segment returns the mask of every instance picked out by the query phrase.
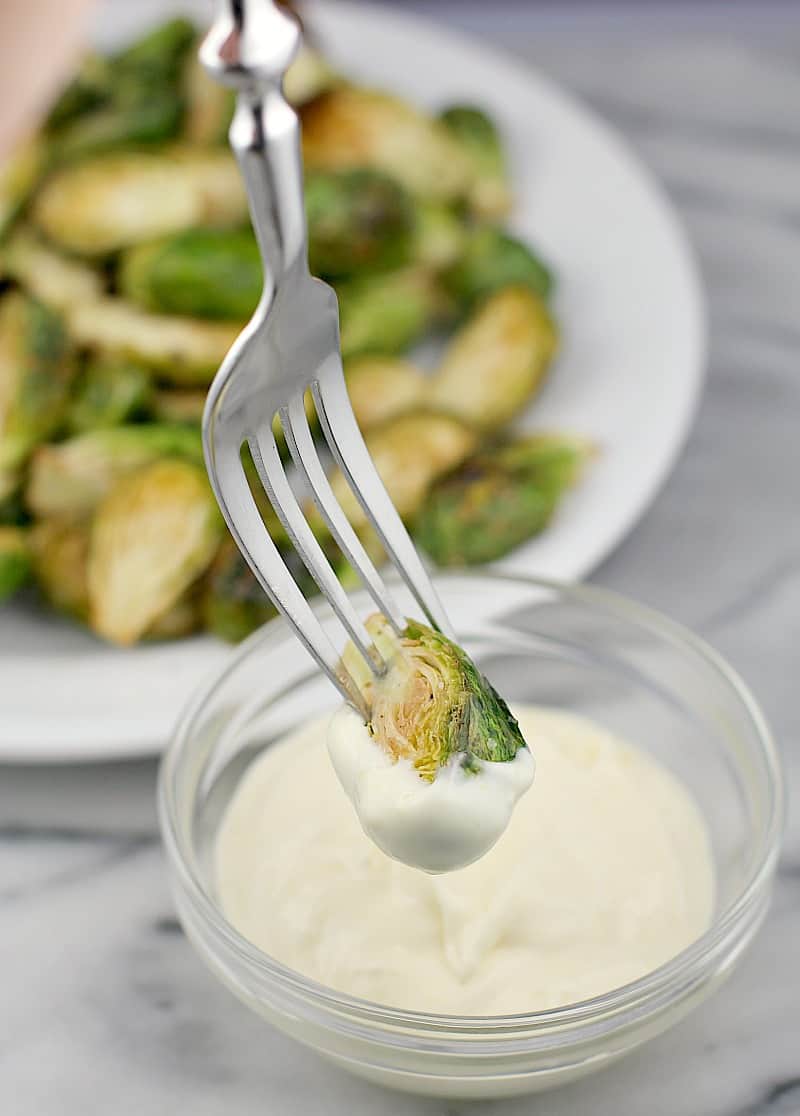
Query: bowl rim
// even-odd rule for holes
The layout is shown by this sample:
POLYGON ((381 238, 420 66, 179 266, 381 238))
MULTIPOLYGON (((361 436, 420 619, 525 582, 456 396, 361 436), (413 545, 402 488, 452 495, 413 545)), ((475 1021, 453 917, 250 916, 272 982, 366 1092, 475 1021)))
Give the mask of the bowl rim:
MULTIPOLYGON (((638 979, 591 998, 545 1010, 485 1016, 427 1012, 394 1007, 338 991, 287 966, 252 944, 230 923, 204 887, 185 854, 170 789, 171 775, 189 743, 192 724, 213 694, 242 663, 264 645, 292 637, 281 615, 273 618, 242 642, 224 668, 200 685, 178 719, 159 766, 157 800, 160 830, 169 861, 193 905, 226 948, 257 973, 316 1003, 365 1022, 401 1029, 412 1027, 433 1033, 502 1035, 508 1032, 534 1034, 612 1019, 625 1010, 654 1001, 694 981, 727 942, 739 942, 737 931, 750 926, 748 916, 763 909, 763 893, 776 868, 785 819, 786 787, 782 761, 763 711, 738 672, 705 640, 659 611, 606 588, 487 569, 434 571, 434 584, 475 580, 487 583, 498 582, 557 593, 580 603, 605 610, 699 656, 729 686, 757 738, 765 767, 768 804, 754 867, 736 897, 714 917, 706 931, 667 962, 638 979)), ((324 617, 332 612, 323 599, 311 602, 314 611, 324 617)), ((387 583, 401 583, 397 574, 386 577, 387 583)), ((351 595, 369 597, 363 589, 351 595)))

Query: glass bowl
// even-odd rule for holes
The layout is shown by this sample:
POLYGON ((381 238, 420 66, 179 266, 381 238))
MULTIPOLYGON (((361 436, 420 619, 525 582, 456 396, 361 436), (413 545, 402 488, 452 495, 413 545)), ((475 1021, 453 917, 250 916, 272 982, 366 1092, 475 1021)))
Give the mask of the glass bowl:
MULTIPOLYGON (((558 1009, 506 1016, 460 1017, 401 1010, 355 998, 316 983, 261 952, 228 924, 216 901, 211 854, 219 821, 243 773, 262 751, 301 722, 337 704, 336 694, 282 621, 271 622, 243 644, 226 670, 199 694, 181 718, 160 770, 159 810, 176 905, 186 933, 207 965, 237 996, 265 1019, 346 1069, 387 1086, 436 1096, 486 1098, 546 1089, 606 1065, 681 1019, 729 974, 756 931, 767 909, 781 833, 783 794, 780 764, 763 716, 739 678, 708 646, 664 617, 605 591, 486 573, 438 576, 436 585, 462 643, 509 701, 560 707, 588 716, 652 753, 690 788, 706 819, 714 851, 717 887, 714 921, 706 933, 669 962, 639 980, 598 997, 558 1009)), ((342 642, 336 622, 324 605, 317 612, 335 642, 342 642)), ((362 616, 371 610, 368 598, 353 595, 362 616)))

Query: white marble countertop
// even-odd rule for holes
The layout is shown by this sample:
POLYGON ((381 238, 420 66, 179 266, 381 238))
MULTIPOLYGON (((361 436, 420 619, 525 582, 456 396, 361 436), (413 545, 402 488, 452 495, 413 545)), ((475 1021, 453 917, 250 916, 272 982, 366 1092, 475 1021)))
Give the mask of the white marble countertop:
MULTIPOLYGON (((800 488, 800 19, 788 7, 771 2, 769 22, 714 17, 707 3, 703 20, 659 18, 653 34, 641 12, 629 23, 617 15, 606 30, 594 4, 589 23, 575 15, 536 24, 530 7, 509 4, 497 21, 453 0, 443 7, 576 90, 616 124, 662 177, 690 229, 709 291, 712 333, 710 374, 698 421, 679 465, 645 520, 593 579, 663 609, 712 641, 746 677, 766 709, 786 757, 791 787, 800 788, 800 488)), ((156 833, 153 762, 65 769, 5 769, 0 776, 0 951, 3 960, 0 1060, 0 1111, 11 1116, 84 1116, 88 1113, 312 1116, 459 1116, 471 1106, 389 1094, 329 1067, 260 1022, 216 983, 196 959, 174 920, 156 833)), ((786 1116, 800 1113, 800 820, 791 816, 774 904, 756 944, 727 986, 684 1023, 613 1069, 542 1098, 477 1106, 497 1116, 544 1112, 551 1116, 786 1116)))

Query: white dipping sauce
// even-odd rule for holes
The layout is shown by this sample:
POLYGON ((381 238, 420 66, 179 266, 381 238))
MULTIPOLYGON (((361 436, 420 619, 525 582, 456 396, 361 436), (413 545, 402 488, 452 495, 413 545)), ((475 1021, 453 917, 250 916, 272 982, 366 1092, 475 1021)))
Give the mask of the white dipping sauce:
POLYGON ((651 758, 583 718, 543 709, 514 709, 536 762, 536 780, 517 804, 507 828, 490 851, 469 867, 437 877, 390 859, 366 837, 326 754, 327 719, 313 722, 266 751, 247 771, 224 816, 215 846, 218 898, 228 919, 250 941, 277 960, 329 987, 385 1004, 425 1011, 478 1015, 544 1010, 601 994, 651 972, 697 938, 710 925, 714 896, 712 859, 704 821, 684 786, 651 758))
POLYGON ((481 762, 479 773, 466 773, 457 761, 439 769, 433 782, 422 779, 407 759, 395 760, 375 741, 357 711, 345 705, 332 716, 327 736, 330 758, 344 790, 351 801, 365 833, 388 855, 410 866, 433 872, 443 872, 467 866, 486 853, 506 829, 516 802, 533 783, 535 764, 529 749, 520 748, 513 760, 506 762, 481 762))

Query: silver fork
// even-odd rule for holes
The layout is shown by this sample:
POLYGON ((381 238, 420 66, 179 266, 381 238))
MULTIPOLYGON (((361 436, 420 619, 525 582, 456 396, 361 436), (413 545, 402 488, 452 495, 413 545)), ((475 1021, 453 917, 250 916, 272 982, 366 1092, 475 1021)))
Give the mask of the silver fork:
POLYGON ((271 0, 220 0, 217 17, 200 49, 200 59, 210 75, 238 92, 229 138, 243 175, 264 269, 263 293, 255 313, 230 350, 210 388, 203 419, 204 452, 213 489, 231 533, 264 590, 344 698, 365 713, 364 697, 291 574, 260 516, 241 463, 242 446, 248 444, 261 482, 294 547, 373 673, 380 674, 386 667, 316 538, 288 479, 271 424, 277 413, 293 460, 337 544, 378 606, 398 633, 406 626, 402 612, 347 519, 330 486, 307 420, 303 395, 310 388, 325 441, 390 557, 428 621, 449 635, 448 619, 418 554, 377 473, 357 425, 347 393, 340 354, 337 299, 332 289, 309 273, 298 116, 283 97, 282 79, 301 42, 299 24, 271 0))

